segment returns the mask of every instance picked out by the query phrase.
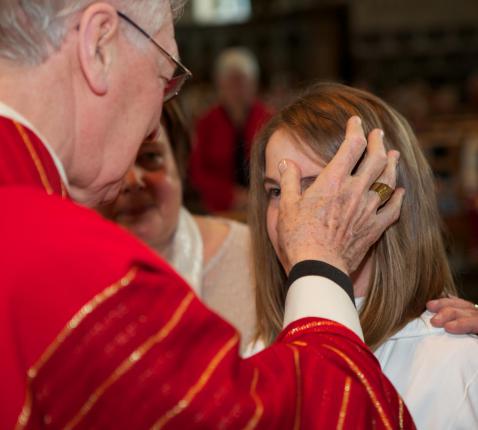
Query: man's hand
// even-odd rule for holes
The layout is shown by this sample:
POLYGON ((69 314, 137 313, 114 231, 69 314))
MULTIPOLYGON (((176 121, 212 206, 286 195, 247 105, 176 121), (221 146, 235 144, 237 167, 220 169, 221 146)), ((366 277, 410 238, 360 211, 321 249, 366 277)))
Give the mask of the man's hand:
POLYGON ((397 151, 390 151, 387 155, 383 143, 383 134, 381 130, 375 130, 369 134, 368 146, 359 117, 353 117, 348 121, 345 139, 335 156, 314 182, 305 192, 301 193, 301 172, 292 161, 282 160, 279 166, 281 174, 281 196, 279 210, 278 237, 281 254, 287 261, 282 261, 287 272, 297 263, 304 260, 320 260, 332 265, 349 274, 357 268, 369 249, 379 238, 385 230, 399 218, 404 193, 404 189, 397 189, 388 202, 382 208, 379 195, 369 189, 375 181, 384 183, 395 189, 396 182, 396 171, 399 155, 397 151), (351 174, 366 149, 367 153, 353 175, 351 174))
POLYGON ((450 333, 459 334, 473 333, 478 334, 478 308, 471 302, 455 297, 450 297, 429 301, 427 304, 427 309, 437 314, 431 319, 431 323, 436 327, 442 327, 450 333))

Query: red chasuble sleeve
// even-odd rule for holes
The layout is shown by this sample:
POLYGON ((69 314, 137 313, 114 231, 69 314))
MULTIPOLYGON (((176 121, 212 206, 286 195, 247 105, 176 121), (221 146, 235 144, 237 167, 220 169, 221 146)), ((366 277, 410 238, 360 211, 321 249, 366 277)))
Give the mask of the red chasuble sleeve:
POLYGON ((369 350, 351 331, 334 322, 321 319, 305 319, 288 326, 273 346, 245 361, 238 356, 239 335, 232 327, 206 308, 189 287, 172 269, 133 237, 89 210, 45 192, 40 183, 36 182, 29 186, 0 185, 0 236, 2 240, 0 311, 0 342, 3 352, 0 357, 0 423, 6 428, 42 429, 211 429, 215 428, 236 429, 383 429, 414 428, 410 415, 369 350))

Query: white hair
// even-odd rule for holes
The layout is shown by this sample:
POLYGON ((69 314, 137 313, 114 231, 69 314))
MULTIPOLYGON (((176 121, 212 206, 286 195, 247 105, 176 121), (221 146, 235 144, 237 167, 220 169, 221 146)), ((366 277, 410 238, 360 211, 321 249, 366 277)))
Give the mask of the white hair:
POLYGON ((221 52, 215 63, 215 75, 217 79, 228 74, 231 72, 238 71, 242 73, 252 80, 257 80, 259 76, 259 66, 256 58, 252 52, 248 49, 243 47, 237 47, 233 48, 229 48, 221 52))
MULTIPOLYGON (((29 64, 38 64, 45 60, 52 52, 60 47, 68 30, 68 19, 73 14, 99 1, 95 0, 0 0, 0 57, 18 62, 29 64)), ((170 7, 174 18, 178 17, 181 12, 186 0, 102 0, 111 4, 132 18, 147 31, 154 33, 160 29, 166 6, 170 7)))

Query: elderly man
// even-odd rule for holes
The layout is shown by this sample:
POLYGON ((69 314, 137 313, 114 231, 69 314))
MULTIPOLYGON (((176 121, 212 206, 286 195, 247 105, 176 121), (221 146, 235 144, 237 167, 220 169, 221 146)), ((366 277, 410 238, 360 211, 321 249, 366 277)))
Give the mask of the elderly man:
POLYGON ((394 187, 396 167, 392 157, 387 159, 379 131, 370 135, 367 155, 354 176, 350 174, 367 146, 358 117, 348 121, 346 139, 336 157, 307 191, 300 193, 300 173, 294 164, 285 160, 280 163, 282 193, 279 238, 291 268, 284 330, 276 344, 248 361, 238 357, 238 335, 233 328, 203 306, 186 283, 173 270, 125 232, 71 201, 92 205, 113 198, 143 139, 157 130, 163 101, 176 95, 189 72, 176 59, 172 14, 179 2, 164 0, 67 0, 7 1, 0 4, 0 202, 0 232, 2 251, 0 302, 0 380, 0 420, 3 428, 45 429, 242 428, 413 428, 409 414, 362 340, 357 314, 349 296, 351 262, 360 261, 374 241, 398 217, 404 190, 397 190, 380 212, 381 197, 368 188, 377 180, 394 187))
POLYGON ((225 211, 244 211, 247 206, 249 178, 249 161, 252 142, 254 137, 263 124, 270 118, 270 110, 257 97, 259 66, 253 54, 247 49, 238 47, 225 49, 219 56, 215 65, 215 82, 218 94, 218 104, 212 107, 197 121, 195 133, 195 142, 190 164, 191 183, 198 191, 207 210, 212 212, 225 211))

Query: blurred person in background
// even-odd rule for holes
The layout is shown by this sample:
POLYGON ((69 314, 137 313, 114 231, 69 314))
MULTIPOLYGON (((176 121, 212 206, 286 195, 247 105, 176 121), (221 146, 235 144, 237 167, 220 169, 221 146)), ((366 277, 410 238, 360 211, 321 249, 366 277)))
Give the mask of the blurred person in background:
MULTIPOLYGON (((367 134, 379 128, 385 132, 384 143, 389 154, 395 154, 392 163, 398 164, 397 183, 388 184, 406 189, 400 220, 387 229, 352 275, 354 293, 366 342, 375 353, 384 371, 401 394, 410 410, 419 429, 465 429, 478 428, 478 339, 469 335, 456 336, 432 325, 433 314, 426 310, 427 301, 456 293, 443 242, 432 172, 409 125, 403 117, 381 100, 369 93, 341 85, 324 83, 316 85, 277 115, 266 125, 253 150, 251 161, 251 194, 250 215, 256 279, 259 338, 270 344, 276 337, 284 315, 286 284, 283 253, 277 239, 278 212, 282 197, 277 161, 286 158, 295 162, 301 170, 303 191, 322 173, 337 150, 344 133, 344 124, 351 115, 361 116, 367 134)), ((473 306, 469 302, 445 298, 445 302, 471 310, 473 306)))
POLYGON ((215 64, 214 77, 219 102, 209 110, 197 121, 194 140, 193 152, 190 165, 191 184, 199 193, 205 209, 211 212, 244 211, 247 206, 247 191, 249 180, 249 159, 251 144, 256 133, 270 116, 270 109, 257 98, 259 74, 259 67, 256 59, 250 51, 244 48, 229 48, 221 53, 215 64))
POLYGON ((203 302, 236 327, 241 334, 241 346, 250 343, 255 331, 255 306, 250 255, 250 233, 247 226, 234 221, 215 217, 192 216, 182 204, 182 192, 191 145, 190 136, 178 104, 172 100, 164 106, 162 119, 158 134, 144 142, 141 146, 134 165, 127 174, 119 195, 115 201, 98 209, 106 217, 120 224, 147 244, 170 263, 191 285, 203 302))

